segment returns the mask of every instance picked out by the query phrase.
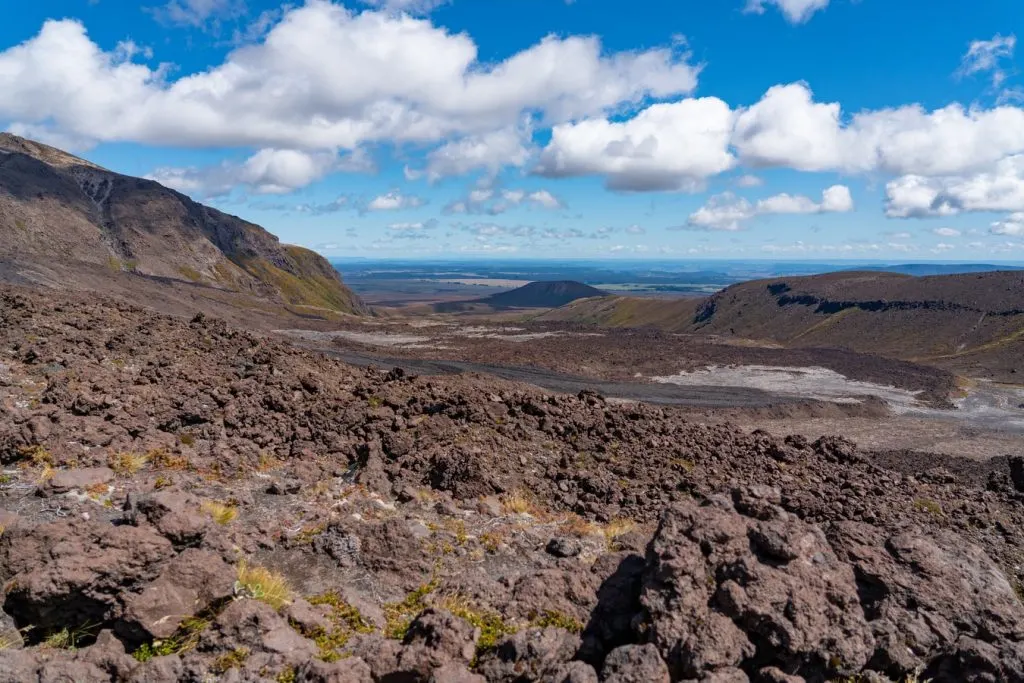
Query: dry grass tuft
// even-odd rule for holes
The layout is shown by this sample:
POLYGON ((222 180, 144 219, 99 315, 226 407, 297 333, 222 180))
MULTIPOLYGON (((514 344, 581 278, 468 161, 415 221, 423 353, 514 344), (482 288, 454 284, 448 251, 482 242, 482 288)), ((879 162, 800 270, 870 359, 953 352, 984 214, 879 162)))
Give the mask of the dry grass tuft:
POLYGON ((122 477, 128 477, 132 476, 141 470, 149 461, 148 455, 125 452, 111 454, 108 458, 108 465, 115 474, 122 477))
POLYGON ((276 609, 280 609, 291 602, 292 592, 287 580, 283 575, 261 566, 251 566, 243 560, 238 566, 236 585, 236 592, 261 601, 276 609))
POLYGON ((610 542, 636 529, 637 525, 633 520, 624 519, 615 519, 611 521, 604 527, 603 531, 606 538, 610 542))
POLYGON ((225 525, 229 524, 237 517, 238 513, 237 507, 233 505, 220 503, 215 501, 203 501, 201 505, 202 510, 211 516, 215 522, 221 525, 225 525))
POLYGON ((533 500, 528 494, 520 490, 515 490, 501 497, 501 503, 505 512, 509 514, 529 514, 533 516, 540 516, 544 512, 533 500))

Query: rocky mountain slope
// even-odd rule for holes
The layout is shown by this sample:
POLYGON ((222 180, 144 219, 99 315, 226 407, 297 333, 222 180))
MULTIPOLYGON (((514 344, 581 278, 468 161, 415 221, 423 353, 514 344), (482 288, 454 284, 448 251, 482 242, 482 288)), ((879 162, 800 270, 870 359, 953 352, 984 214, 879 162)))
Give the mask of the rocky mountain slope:
POLYGON ((503 310, 519 308, 556 308, 580 299, 607 297, 607 292, 579 282, 571 281, 538 281, 529 283, 518 288, 479 299, 468 301, 437 304, 433 307, 436 312, 453 312, 471 310, 503 310))
POLYGON ((838 347, 949 367, 976 376, 1012 381, 1024 367, 1024 271, 1001 271, 985 273, 918 277, 886 273, 833 273, 816 276, 762 280, 734 285, 698 303, 693 300, 647 302, 630 298, 576 302, 543 318, 623 327, 654 326, 668 331, 707 334, 777 343, 790 347, 838 347))
POLYGON ((358 369, 198 314, 191 321, 88 295, 0 287, 0 622, 0 681, 204 681, 627 682, 1024 681, 1024 505, 1024 459, 994 460, 983 490, 940 469, 904 469, 891 453, 884 468, 841 437, 775 439, 764 433, 690 423, 669 409, 611 404, 592 392, 566 397, 482 377, 417 377, 394 371, 358 369))
POLYGON ((334 268, 322 257, 304 248, 280 244, 277 238, 261 227, 200 204, 153 181, 121 175, 51 147, 5 133, 0 135, 0 265, 0 278, 106 291, 116 289, 123 273, 144 277, 148 285, 197 286, 279 303, 298 312, 323 312, 364 313, 362 302, 345 287, 334 268))

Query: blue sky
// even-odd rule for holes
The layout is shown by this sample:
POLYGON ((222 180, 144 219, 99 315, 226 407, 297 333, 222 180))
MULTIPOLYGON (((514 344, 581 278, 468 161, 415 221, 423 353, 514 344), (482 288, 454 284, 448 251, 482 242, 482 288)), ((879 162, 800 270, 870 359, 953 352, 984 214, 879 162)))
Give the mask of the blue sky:
POLYGON ((260 0, 52 0, 8 7, 0 33, 0 127, 72 150, 115 171, 151 177, 207 203, 263 225, 286 241, 310 246, 329 256, 418 257, 499 255, 530 257, 1024 260, 1024 80, 1015 40, 1024 27, 1020 0, 939 1, 827 0, 448 0, 313 0, 286 5, 260 0))

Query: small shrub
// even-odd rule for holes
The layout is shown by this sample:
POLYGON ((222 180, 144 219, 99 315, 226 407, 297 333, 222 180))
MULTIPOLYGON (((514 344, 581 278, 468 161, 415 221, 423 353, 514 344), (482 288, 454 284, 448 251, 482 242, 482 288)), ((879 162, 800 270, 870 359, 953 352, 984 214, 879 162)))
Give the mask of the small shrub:
POLYGON ((195 444, 195 437, 188 433, 179 434, 179 440, 181 444, 190 447, 195 444))
POLYGON ((126 452, 111 454, 108 458, 108 465, 115 474, 122 477, 128 477, 132 476, 141 470, 148 463, 148 456, 126 452))
POLYGON ((159 475, 154 482, 154 488, 158 490, 171 486, 173 482, 169 477, 163 475, 159 475))
POLYGON ((325 531, 327 527, 326 523, 322 523, 305 527, 296 534, 290 541, 295 545, 309 545, 320 535, 325 531))
POLYGON ((216 659, 211 667, 212 672, 218 674, 223 674, 232 669, 241 668, 249 657, 250 653, 248 648, 242 647, 221 655, 216 659))
POLYGON ((93 634, 94 626, 89 624, 85 624, 72 628, 66 627, 47 636, 43 643, 47 647, 57 649, 76 650, 84 640, 90 638, 93 634))
POLYGON ((195 616, 184 619, 179 626, 178 630, 168 639, 156 640, 151 643, 145 643, 133 652, 132 656, 138 661, 145 662, 156 656, 165 656, 173 654, 182 654, 194 648, 198 643, 200 636, 213 622, 210 618, 195 616))
POLYGON ((266 603, 275 609, 279 609, 290 603, 291 597, 291 590, 286 579, 280 574, 260 566, 251 566, 243 561, 238 566, 236 585, 236 594, 241 594, 266 603))
POLYGON ((475 608, 468 600, 457 594, 446 596, 437 602, 437 607, 465 620, 475 627, 480 629, 481 635, 477 644, 477 656, 494 648, 503 637, 514 634, 518 629, 513 625, 505 621, 500 614, 475 608))
POLYGON ((51 464, 44 464, 37 479, 37 483, 42 484, 52 479, 55 475, 57 470, 51 464))
POLYGON ((297 679, 297 672, 294 667, 290 667, 281 671, 275 678, 275 683, 296 683, 297 679))
POLYGON ((34 466, 41 467, 47 465, 53 466, 55 463, 53 456, 46 448, 40 445, 33 445, 19 448, 18 452, 22 459, 28 461, 34 466))
POLYGON ((379 397, 375 396, 371 396, 367 398, 367 403, 369 407, 375 409, 381 407, 383 404, 383 400, 379 397))
POLYGON ((402 601, 384 604, 383 608, 386 622, 384 634, 387 638, 403 640, 414 617, 427 607, 425 598, 437 588, 436 579, 417 588, 406 596, 402 601))
POLYGON ((922 512, 939 517, 943 516, 943 511, 941 505, 937 502, 933 500, 924 498, 917 498, 913 504, 913 508, 917 511, 922 512))
POLYGON ((4 485, 9 484, 13 480, 11 476, 6 474, 0 473, 0 485, 4 485))
POLYGON ((201 509, 212 517, 217 524, 224 525, 228 525, 237 517, 238 513, 237 507, 213 501, 203 501, 201 505, 201 509))
POLYGON ((485 551, 491 554, 496 554, 500 548, 501 538, 497 533, 492 532, 488 532, 481 535, 480 541, 485 551))
POLYGON ((543 614, 533 619, 532 625, 538 628, 545 628, 552 627, 561 628, 573 633, 580 634, 583 630, 583 624, 576 619, 570 616, 555 610, 545 610, 543 614))
POLYGON ((158 469, 173 470, 185 470, 190 468, 190 461, 185 456, 172 454, 168 449, 159 448, 151 450, 147 454, 148 460, 153 467, 158 469))

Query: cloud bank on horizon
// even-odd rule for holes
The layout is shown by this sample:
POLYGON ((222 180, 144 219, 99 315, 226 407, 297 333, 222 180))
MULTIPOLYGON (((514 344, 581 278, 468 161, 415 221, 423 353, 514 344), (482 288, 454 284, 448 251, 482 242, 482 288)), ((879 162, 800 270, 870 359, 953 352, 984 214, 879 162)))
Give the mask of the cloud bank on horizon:
POLYGON ((69 148, 125 172, 136 171, 195 197, 230 207, 291 240, 341 255, 517 254, 522 255, 814 256, 1024 259, 1024 89, 1017 85, 1015 24, 1023 18, 1007 9, 961 30, 1002 23, 992 37, 960 35, 958 21, 923 46, 908 44, 902 69, 884 55, 848 54, 832 46, 862 13, 865 46, 887 10, 881 0, 726 0, 731 9, 675 10, 679 27, 660 20, 668 1, 637 0, 630 22, 611 12, 611 0, 521 0, 535 10, 512 25, 474 0, 365 0, 359 3, 308 0, 299 6, 225 0, 172 0, 129 17, 94 2, 83 19, 72 16, 82 2, 43 17, 15 8, 16 21, 0 32, 0 124, 11 132, 69 148), (937 42, 950 63, 936 67, 924 50, 937 42))

